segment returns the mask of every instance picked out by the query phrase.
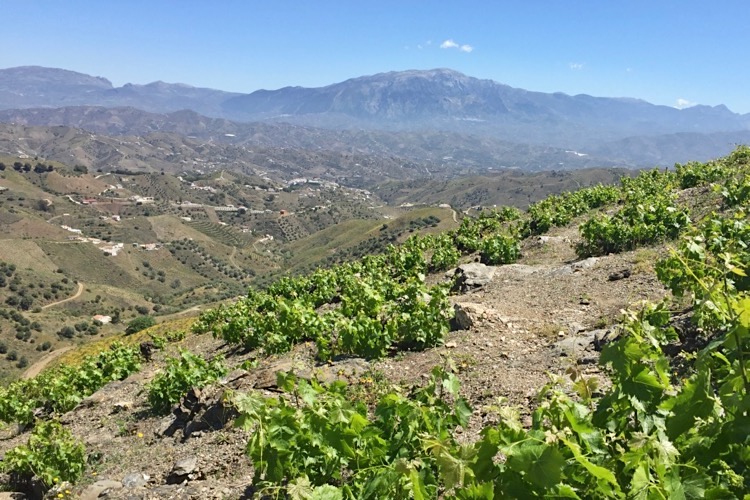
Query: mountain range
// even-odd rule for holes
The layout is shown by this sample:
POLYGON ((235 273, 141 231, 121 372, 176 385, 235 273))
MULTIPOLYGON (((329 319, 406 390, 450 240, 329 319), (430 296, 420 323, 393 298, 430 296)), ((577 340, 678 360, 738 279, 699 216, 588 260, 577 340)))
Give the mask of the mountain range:
MULTIPOLYGON (((402 150, 426 149, 424 143, 433 144, 442 157, 454 157, 448 151, 474 143, 484 144, 475 151, 481 162, 491 162, 495 166, 514 163, 484 150, 502 151, 512 144, 532 148, 556 148, 570 153, 553 158, 539 168, 561 168, 572 155, 586 155, 598 165, 648 166, 667 165, 690 159, 705 159, 729 152, 737 142, 750 142, 750 114, 736 114, 724 106, 696 106, 681 110, 630 98, 613 98, 534 92, 472 77, 447 69, 400 71, 360 77, 319 88, 288 87, 242 94, 162 82, 114 87, 109 80, 65 70, 27 66, 0 70, 0 121, 39 126, 62 125, 116 135, 136 135, 157 131, 166 131, 223 142, 253 144, 256 140, 273 142, 272 146, 290 145, 294 147, 380 149, 386 154, 403 155, 389 143, 405 145, 402 150)), ((422 152, 410 159, 432 161, 422 152)), ((572 161, 566 168, 584 167, 572 161)))

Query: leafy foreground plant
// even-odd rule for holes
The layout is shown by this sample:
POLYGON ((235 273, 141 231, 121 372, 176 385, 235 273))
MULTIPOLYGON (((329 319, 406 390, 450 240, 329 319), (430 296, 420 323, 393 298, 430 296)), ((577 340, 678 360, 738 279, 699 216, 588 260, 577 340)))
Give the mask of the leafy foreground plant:
POLYGON ((582 240, 577 246, 576 250, 579 257, 617 253, 675 238, 690 224, 689 211, 677 204, 673 175, 654 171, 644 172, 634 179, 623 178, 624 206, 614 215, 600 214, 591 218, 580 226, 582 240))
POLYGON ((350 400, 342 383, 323 386, 282 374, 279 383, 286 395, 267 399, 255 394, 237 396, 236 403, 242 416, 237 423, 252 433, 247 449, 256 471, 255 483, 264 493, 295 498, 447 498, 474 499, 501 496, 512 498, 741 498, 748 485, 750 459, 748 373, 745 360, 750 334, 750 297, 728 298, 730 328, 696 356, 696 366, 684 380, 678 381, 662 348, 677 337, 668 324, 670 314, 663 305, 649 306, 626 317, 623 338, 603 349, 601 361, 611 372, 612 388, 600 399, 592 398, 592 381, 576 376, 577 399, 562 389, 562 379, 556 378, 542 392, 529 429, 523 428, 517 411, 498 408, 500 424, 483 429, 479 442, 462 444, 455 439, 456 428, 466 425, 472 410, 459 398, 457 377, 436 368, 430 384, 408 396, 396 391, 381 397, 371 417, 365 405, 350 400))
POLYGON ((298 380, 291 374, 279 374, 279 385, 286 393, 280 398, 266 398, 254 393, 236 396, 236 403, 241 415, 236 423, 252 433, 247 449, 255 469, 255 482, 265 493, 304 498, 316 491, 319 498, 340 498, 343 493, 349 498, 428 498, 437 496, 437 476, 440 470, 450 468, 451 457, 445 456, 437 447, 451 448, 458 446, 452 435, 458 426, 465 426, 472 412, 465 401, 457 397, 458 381, 455 376, 436 367, 428 385, 407 395, 396 392, 382 396, 371 418, 366 405, 350 400, 345 384, 338 382, 325 387, 314 381, 298 380), (425 436, 430 436, 435 453, 425 453, 425 436))
POLYGON ((10 474, 12 483, 18 485, 30 483, 35 476, 42 481, 44 488, 48 489, 60 481, 75 482, 82 476, 86 465, 86 456, 84 445, 73 438, 69 431, 55 421, 38 422, 32 433, 26 445, 20 445, 8 451, 0 463, 0 470, 10 474))
POLYGON ((163 414, 168 413, 173 405, 192 388, 201 388, 213 382, 227 373, 227 369, 220 359, 208 361, 186 350, 180 350, 180 357, 167 359, 165 371, 158 374, 148 386, 148 403, 156 413, 163 414))
POLYGON ((95 355, 86 356, 78 366, 63 366, 45 372, 38 376, 28 380, 20 380, 11 384, 5 389, 0 389, 0 420, 9 423, 31 424, 35 418, 35 412, 42 409, 44 414, 60 414, 71 410, 86 397, 93 393, 107 383, 114 380, 121 380, 140 369, 141 356, 138 348, 115 343, 110 348, 95 355))

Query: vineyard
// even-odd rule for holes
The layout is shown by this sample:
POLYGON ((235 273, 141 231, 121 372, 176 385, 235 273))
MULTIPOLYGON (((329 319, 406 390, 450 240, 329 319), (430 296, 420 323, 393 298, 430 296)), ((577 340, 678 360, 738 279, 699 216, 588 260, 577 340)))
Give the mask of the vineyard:
POLYGON ((251 240, 249 236, 238 231, 228 226, 203 220, 199 220, 188 223, 191 227, 228 246, 233 246, 242 248, 250 244, 251 240))
MULTIPOLYGON (((667 252, 655 265, 656 277, 670 293, 662 302, 633 304, 600 347, 599 367, 606 381, 573 367, 541 388, 524 419, 520 409, 501 404, 493 408, 495 420, 469 436, 465 431, 477 409, 462 395, 460 370, 450 362, 435 368, 413 387, 373 383, 368 376, 349 384, 278 372, 275 391, 225 390, 221 398, 243 435, 252 493, 264 498, 320 499, 399 498, 743 498, 750 489, 750 369, 750 247, 750 148, 740 147, 727 157, 710 162, 679 165, 672 171, 646 171, 615 186, 594 186, 550 197, 529 207, 526 212, 504 207, 464 218, 456 231, 413 237, 378 254, 297 277, 283 277, 263 290, 250 290, 244 298, 203 313, 193 326, 194 335, 215 338, 234 352, 248 353, 240 367, 247 370, 307 344, 321 366, 335 366, 341 359, 388 359, 445 345, 453 326, 455 282, 442 278, 447 271, 472 260, 496 267, 518 262, 527 243, 557 227, 578 226, 575 254, 582 259, 666 244, 667 252)), ((0 421, 26 428, 29 442, 6 451, 0 467, 19 489, 36 479, 55 495, 61 481, 74 485, 91 465, 82 443, 59 422, 66 413, 110 381, 122 380, 150 363, 135 347, 116 345, 73 368, 62 366, 0 389, 0 421)), ((239 363, 180 350, 145 387, 148 415, 167 415, 189 392, 221 384, 239 363)), ((161 338, 156 348, 171 342, 161 338)))

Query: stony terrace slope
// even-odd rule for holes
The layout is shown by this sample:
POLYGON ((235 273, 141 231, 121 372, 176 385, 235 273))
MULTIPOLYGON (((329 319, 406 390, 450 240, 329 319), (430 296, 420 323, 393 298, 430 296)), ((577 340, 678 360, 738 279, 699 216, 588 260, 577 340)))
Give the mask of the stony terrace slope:
MULTIPOLYGON (((295 498, 393 497, 411 492, 427 497, 492 498, 495 493, 543 495, 566 490, 581 498, 624 497, 635 486, 667 496, 679 486, 687 499, 722 490, 730 498, 741 495, 749 474, 741 453, 747 445, 746 411, 735 408, 747 399, 747 370, 742 361, 750 324, 746 279, 750 149, 742 148, 721 161, 683 166, 676 173, 650 172, 623 181, 621 189, 593 188, 547 199, 522 216, 510 209, 465 219, 459 229, 445 238, 415 239, 381 256, 295 280, 285 280, 193 323, 193 331, 216 333, 186 334, 193 320, 185 320, 121 340, 141 345, 142 363, 55 416, 53 401, 33 411, 0 409, 29 425, 5 428, 0 448, 16 488, 49 489, 48 495, 120 498, 254 498, 280 493, 295 498), (27 441, 32 428, 49 429, 46 420, 58 417, 62 431, 46 431, 66 443, 83 442, 87 460, 69 451, 69 462, 34 480, 13 448, 27 441), (706 384, 705 364, 715 363, 716 386, 706 384), (177 349, 187 349, 202 359, 224 359, 224 370, 177 349), (642 306, 641 300, 657 302, 667 296, 666 308, 642 306), (456 312, 448 333, 447 312, 456 312), (642 443, 651 440, 662 444, 652 449, 642 443), (540 393, 552 374, 555 383, 540 393), (644 312, 622 315, 630 307, 644 312), (653 475, 642 483, 639 474, 653 475)), ((81 355, 67 353, 60 362, 75 362, 81 355)), ((32 386, 25 386, 27 398, 34 399, 32 386)), ((2 400, 12 400, 12 386, 2 400)))

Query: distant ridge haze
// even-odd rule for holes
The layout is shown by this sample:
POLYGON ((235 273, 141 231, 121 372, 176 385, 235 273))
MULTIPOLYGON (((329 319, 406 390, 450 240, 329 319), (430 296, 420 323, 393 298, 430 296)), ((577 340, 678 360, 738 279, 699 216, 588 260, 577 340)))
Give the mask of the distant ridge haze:
MULTIPOLYGON (((535 92, 512 87, 490 80, 476 78, 448 69, 398 71, 358 77, 319 88, 289 87, 242 94, 161 82, 114 87, 109 80, 62 69, 25 66, 0 70, 0 109, 59 108, 77 106, 115 108, 128 107, 160 115, 190 110, 200 115, 176 115, 165 118, 149 117, 150 122, 180 133, 191 133, 190 120, 204 123, 217 131, 234 127, 218 119, 242 122, 288 123, 293 125, 335 130, 436 133, 451 133, 540 146, 606 153, 606 158, 625 164, 642 164, 644 157, 668 164, 680 156, 674 144, 689 142, 695 159, 722 155, 733 148, 729 141, 750 139, 750 115, 735 114, 725 106, 695 106, 681 110, 628 97, 615 98, 535 92), (648 143, 647 156, 637 148, 648 143)), ((76 115, 75 122, 66 125, 90 128, 86 120, 100 120, 95 126, 117 129, 117 121, 91 110, 86 113, 68 111, 76 115)), ((134 133, 126 120, 116 132, 124 134, 134 133)), ((5 121, 13 117, 23 120, 23 112, 3 114, 5 121)), ((26 119, 28 124, 45 125, 38 112, 35 120, 26 119)), ((136 119, 143 128, 144 118, 136 119)))

